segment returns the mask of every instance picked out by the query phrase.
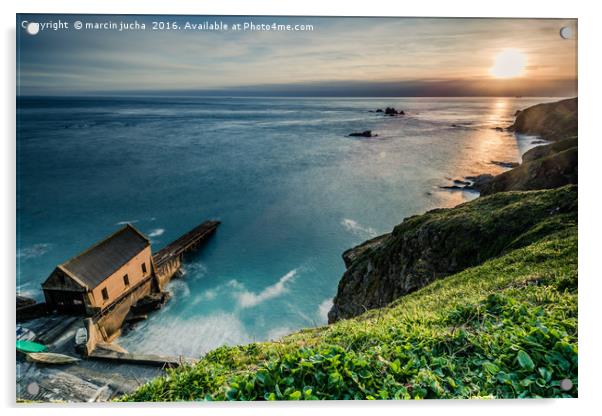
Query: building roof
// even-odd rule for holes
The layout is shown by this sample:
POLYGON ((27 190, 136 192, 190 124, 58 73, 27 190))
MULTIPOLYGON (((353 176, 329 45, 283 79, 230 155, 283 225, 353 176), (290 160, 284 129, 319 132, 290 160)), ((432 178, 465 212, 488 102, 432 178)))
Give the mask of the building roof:
POLYGON ((129 223, 119 230, 82 253, 59 266, 78 281, 91 289, 97 286, 143 250, 145 248, 151 244, 146 237, 129 223))

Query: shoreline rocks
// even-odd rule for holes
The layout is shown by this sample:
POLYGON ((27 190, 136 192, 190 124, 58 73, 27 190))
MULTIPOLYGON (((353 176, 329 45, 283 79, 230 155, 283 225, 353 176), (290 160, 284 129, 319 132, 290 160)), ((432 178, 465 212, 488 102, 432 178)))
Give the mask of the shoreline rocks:
MULTIPOLYGON (((511 191, 522 191, 557 188, 569 184, 578 184, 578 147, 574 146, 560 150, 551 149, 553 145, 539 146, 545 149, 534 148, 523 156, 523 163, 519 166, 496 176, 480 190, 482 196, 490 195, 495 193, 511 191)), ((554 143, 571 144, 562 141, 554 143)))
POLYGON ((366 138, 375 137, 379 136, 376 134, 372 134, 372 131, 370 130, 364 130, 366 131, 358 132, 353 132, 348 135, 350 137, 368 137, 366 138))
POLYGON ((515 168, 519 166, 519 163, 517 162, 505 161, 501 161, 491 160, 490 163, 504 168, 511 168, 509 169, 515 168))
POLYGON ((455 191, 462 191, 479 192, 495 177, 490 174, 480 174, 482 175, 467 176, 463 179, 452 179, 453 185, 439 186, 440 189, 455 191))
POLYGON ((393 107, 386 107, 384 111, 381 109, 380 108, 375 111, 377 113, 382 113, 389 116, 405 115, 405 112, 402 110, 398 110, 393 107))

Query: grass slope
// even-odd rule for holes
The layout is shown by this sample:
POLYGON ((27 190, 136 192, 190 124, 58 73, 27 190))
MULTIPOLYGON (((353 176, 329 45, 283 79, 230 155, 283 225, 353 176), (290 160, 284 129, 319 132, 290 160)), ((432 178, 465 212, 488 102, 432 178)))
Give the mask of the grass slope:
MULTIPOLYGON (((578 388, 577 357, 577 222, 552 220, 536 230, 527 230, 521 242, 501 256, 431 284, 422 289, 398 299, 387 307, 327 326, 297 332, 278 341, 219 348, 209 353, 196 366, 170 370, 165 376, 152 380, 132 394, 122 397, 122 401, 261 400, 338 399, 371 399, 576 397, 578 388), (574 383, 570 392, 559 389, 560 381, 568 378, 574 383)), ((556 191, 535 191, 545 195, 556 191)))

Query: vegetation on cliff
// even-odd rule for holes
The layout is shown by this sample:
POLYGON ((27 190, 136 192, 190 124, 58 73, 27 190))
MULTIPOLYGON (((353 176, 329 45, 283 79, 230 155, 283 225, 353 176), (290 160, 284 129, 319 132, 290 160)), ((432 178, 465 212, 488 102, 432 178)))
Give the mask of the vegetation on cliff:
POLYGON ((432 222, 445 232, 456 232, 465 224, 474 231, 465 235, 467 245, 481 232, 500 234, 484 247, 480 265, 468 268, 398 299, 384 308, 372 310, 357 317, 323 327, 300 331, 278 341, 219 348, 209 353, 195 366, 170 370, 167 375, 153 380, 122 400, 126 401, 360 399, 566 397, 577 397, 577 261, 576 186, 569 186, 555 190, 499 194, 448 210, 439 210, 411 218, 392 234, 398 233, 406 226, 411 233, 432 222), (573 386, 567 391, 560 389, 560 382, 565 379, 572 380, 573 386), (522 231, 508 233, 506 228, 517 229, 522 231))
POLYGON ((578 120, 577 116, 578 110, 578 98, 572 98, 556 102, 539 104, 528 108, 519 112, 514 123, 508 129, 514 132, 540 136, 547 140, 553 141, 560 140, 570 137, 577 136, 578 120))

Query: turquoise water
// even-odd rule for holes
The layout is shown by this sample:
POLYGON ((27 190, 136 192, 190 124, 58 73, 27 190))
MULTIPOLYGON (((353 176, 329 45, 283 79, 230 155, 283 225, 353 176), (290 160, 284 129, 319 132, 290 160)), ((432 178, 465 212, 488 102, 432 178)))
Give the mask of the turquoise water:
POLYGON ((515 110, 550 99, 532 98, 425 98, 321 99, 275 98, 22 98, 18 100, 17 141, 17 289, 25 295, 41 298, 40 283, 58 265, 129 221, 149 236, 155 251, 206 219, 218 219, 223 222, 216 235, 185 265, 185 276, 170 283, 173 298, 166 307, 118 341, 129 350, 197 356, 218 345, 273 339, 299 328, 323 324, 344 268, 341 252, 371 237, 389 231, 405 217, 437 207, 455 205, 477 196, 468 192, 451 192, 437 188, 465 175, 503 171, 490 160, 519 161, 521 153, 531 146, 533 139, 493 130, 511 124, 515 110), (390 105, 406 111, 406 117, 387 117, 370 111, 390 105), (375 138, 350 138, 347 133, 370 129, 379 136, 375 138))

